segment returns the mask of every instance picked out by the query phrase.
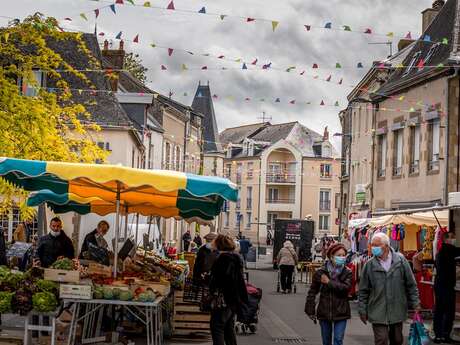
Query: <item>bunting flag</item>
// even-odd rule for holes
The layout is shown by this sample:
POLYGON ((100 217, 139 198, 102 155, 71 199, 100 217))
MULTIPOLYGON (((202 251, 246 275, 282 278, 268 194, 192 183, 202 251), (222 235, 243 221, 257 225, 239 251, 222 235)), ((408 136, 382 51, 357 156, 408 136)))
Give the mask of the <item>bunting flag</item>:
POLYGON ((442 63, 440 63, 436 66, 439 68, 442 68, 446 66, 442 63))
POLYGON ((103 36, 106 34, 103 32, 99 32, 98 34, 99 36, 103 36))
POLYGON ((246 22, 252 22, 256 20, 253 18, 248 17, 246 20, 246 22))
POLYGON ((308 31, 312 30, 311 29, 311 26, 309 25, 304 25, 305 29, 308 31))
POLYGON ((319 67, 319 65, 315 63, 314 63, 312 67, 314 69, 318 69, 319 67))
POLYGON ((175 10, 175 7, 173 1, 172 1, 168 4, 167 9, 170 10, 175 10))
POLYGON ((270 61, 270 63, 263 65, 262 69, 265 69, 263 70, 268 69, 270 68, 272 63, 270 61))
POLYGON ((113 13, 116 14, 116 11, 115 4, 112 4, 109 6, 113 13))
POLYGON ((223 59, 226 57, 223 55, 218 56, 219 59, 223 59))
POLYGON ((257 57, 251 64, 254 65, 256 65, 258 61, 257 57))
POLYGON ((337 100, 334 105, 334 106, 338 107, 339 106, 339 102, 337 100))
POLYGON ((364 68, 363 63, 359 62, 357 65, 357 68, 364 68))
POLYGON ((322 100, 320 104, 322 106, 326 105, 324 104, 326 103, 322 100))
POLYGON ((218 95, 214 94, 212 97, 212 98, 217 99, 218 97, 218 95))
POLYGON ((122 33, 122 31, 120 31, 116 36, 115 38, 117 39, 121 39, 122 33))
POLYGON ((220 19, 223 20, 225 19, 226 15, 220 15, 220 19))
POLYGON ((305 74, 305 70, 301 72, 300 75, 304 75, 305 74))
POLYGON ((333 23, 330 22, 326 23, 324 28, 327 29, 331 29, 332 28, 332 24, 333 23))
POLYGON ((157 47, 156 46, 156 44, 152 43, 149 45, 153 48, 157 47))
POLYGON ((410 30, 405 37, 405 39, 412 39, 412 36, 410 30))
POLYGON ((369 28, 367 28, 364 33, 367 34, 372 34, 372 30, 369 28))
POLYGON ((209 69, 208 68, 207 66, 204 66, 200 69, 205 70, 209 69))
POLYGON ((238 63, 242 61, 242 59, 240 58, 239 58, 234 61, 238 63))
POLYGON ((342 68, 341 64, 340 63, 336 63, 336 68, 338 69, 342 68))
POLYGON ((116 0, 115 4, 119 4, 123 5, 124 4, 123 0, 116 0))
POLYGON ((447 38, 443 38, 441 43, 445 45, 448 45, 449 43, 448 39, 447 38))
POLYGON ((127 1, 133 5, 135 5, 134 0, 125 0, 127 1))
POLYGON ((400 96, 399 99, 401 101, 403 101, 405 98, 405 96, 400 96))
POLYGON ((332 77, 330 74, 326 80, 328 82, 330 82, 332 78, 332 77))
POLYGON ((72 19, 68 17, 67 17, 63 19, 67 21, 72 21, 72 19))
POLYGON ((279 22, 277 21, 272 21, 272 28, 273 32, 274 32, 279 24, 279 22))
POLYGON ((188 70, 187 66, 184 64, 183 63, 181 67, 183 71, 184 71, 188 70))
POLYGON ((148 1, 144 3, 143 6, 144 7, 151 7, 151 3, 148 1))
POLYGON ((386 34, 387 37, 392 38, 394 37, 394 33, 392 32, 390 32, 386 34))
POLYGON ((80 17, 87 21, 88 20, 85 14, 86 13, 80 13, 80 17))
POLYGON ((291 100, 289 103, 293 105, 296 103, 296 100, 291 100))
POLYGON ((95 13, 95 17, 98 18, 100 11, 99 9, 95 9, 94 11, 95 13))
POLYGON ((135 43, 139 43, 139 34, 138 34, 134 37, 133 42, 135 43))
POLYGON ((350 26, 346 25, 343 26, 344 31, 352 31, 350 26))
POLYGON ((245 63, 243 63, 242 69, 245 70, 247 69, 247 67, 245 63))
POLYGON ((290 72, 296 68, 295 66, 290 66, 292 67, 288 67, 286 70, 286 72, 290 72))
POLYGON ((198 13, 205 14, 206 14, 206 8, 203 6, 198 12, 198 13))
POLYGON ((248 98, 245 98, 245 101, 250 101, 250 98, 246 97, 248 98))
POLYGON ((280 103, 280 98, 276 98, 275 103, 280 103))
POLYGON ((168 56, 172 56, 174 49, 170 48, 168 48, 168 56))
POLYGON ((337 84, 342 85, 343 81, 343 79, 340 79, 339 83, 337 84))
POLYGON ((425 61, 422 57, 422 60, 421 58, 417 65, 417 68, 420 70, 424 68, 425 66, 425 61))
POLYGON ((167 67, 163 65, 161 65, 161 70, 167 70, 167 67))

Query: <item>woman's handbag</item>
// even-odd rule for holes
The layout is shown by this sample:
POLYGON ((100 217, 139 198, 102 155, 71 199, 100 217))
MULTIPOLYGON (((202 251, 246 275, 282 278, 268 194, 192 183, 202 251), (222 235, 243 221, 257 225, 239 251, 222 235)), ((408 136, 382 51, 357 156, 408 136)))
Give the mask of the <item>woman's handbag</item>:
POLYGON ((224 296, 221 292, 217 292, 211 293, 208 287, 203 287, 202 294, 202 296, 200 304, 200 311, 205 312, 210 312, 217 309, 221 309, 226 307, 227 306, 225 302, 224 296))

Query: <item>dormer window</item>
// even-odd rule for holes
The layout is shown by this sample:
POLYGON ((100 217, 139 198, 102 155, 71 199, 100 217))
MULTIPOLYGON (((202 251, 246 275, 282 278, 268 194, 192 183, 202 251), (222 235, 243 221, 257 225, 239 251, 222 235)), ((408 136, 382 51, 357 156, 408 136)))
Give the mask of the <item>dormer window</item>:
POLYGON ((430 60, 439 47, 440 45, 440 43, 435 43, 430 49, 427 55, 426 56, 425 60, 425 64, 428 64, 430 60))
POLYGON ((403 75, 403 77, 409 74, 412 69, 416 65, 418 61, 421 56, 421 51, 420 51, 416 53, 415 53, 412 58, 403 75))
POLYGON ((19 85, 20 91, 22 95, 30 97, 34 97, 38 95, 40 88, 44 87, 45 81, 45 76, 43 71, 38 70, 34 70, 33 69, 32 74, 33 81, 28 80, 23 78, 19 78, 19 85))

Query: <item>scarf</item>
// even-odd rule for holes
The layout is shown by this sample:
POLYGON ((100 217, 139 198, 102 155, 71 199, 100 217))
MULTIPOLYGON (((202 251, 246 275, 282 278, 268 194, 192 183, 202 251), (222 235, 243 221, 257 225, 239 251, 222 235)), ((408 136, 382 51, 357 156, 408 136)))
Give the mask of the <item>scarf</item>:
POLYGON ((337 266, 332 263, 333 262, 329 260, 326 262, 326 266, 328 273, 329 271, 330 277, 331 279, 336 280, 341 273, 342 273, 344 266, 337 266))

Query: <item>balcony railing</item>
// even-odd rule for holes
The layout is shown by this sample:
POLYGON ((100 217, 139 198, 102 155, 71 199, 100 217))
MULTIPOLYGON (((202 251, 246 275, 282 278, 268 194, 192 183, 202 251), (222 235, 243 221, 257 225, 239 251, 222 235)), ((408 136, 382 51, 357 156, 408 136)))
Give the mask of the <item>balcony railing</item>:
POLYGON ((321 200, 320 203, 320 211, 330 211, 331 207, 331 201, 329 200, 321 200))
POLYGON ((402 172, 402 167, 393 167, 393 176, 401 176, 402 172))
POLYGON ((428 171, 435 171, 439 170, 439 165, 440 167, 439 160, 433 160, 428 163, 428 171))
POLYGON ((253 177, 253 171, 251 170, 250 169, 247 173, 247 179, 252 179, 253 177))
POLYGON ((279 199, 267 198, 266 201, 266 203, 275 204, 293 204, 295 203, 295 199, 279 199))
POLYGON ((252 209, 252 199, 247 199, 246 202, 246 208, 249 209, 247 210, 252 209))
POLYGON ((412 162, 410 166, 410 170, 409 173, 411 174, 415 174, 419 173, 419 163, 417 160, 416 162, 412 162))
POLYGON ((268 174, 267 175, 267 183, 295 183, 296 176, 294 174, 280 173, 270 173, 268 174))
POLYGON ((320 178, 323 179, 332 179, 332 174, 328 173, 321 173, 320 178))

